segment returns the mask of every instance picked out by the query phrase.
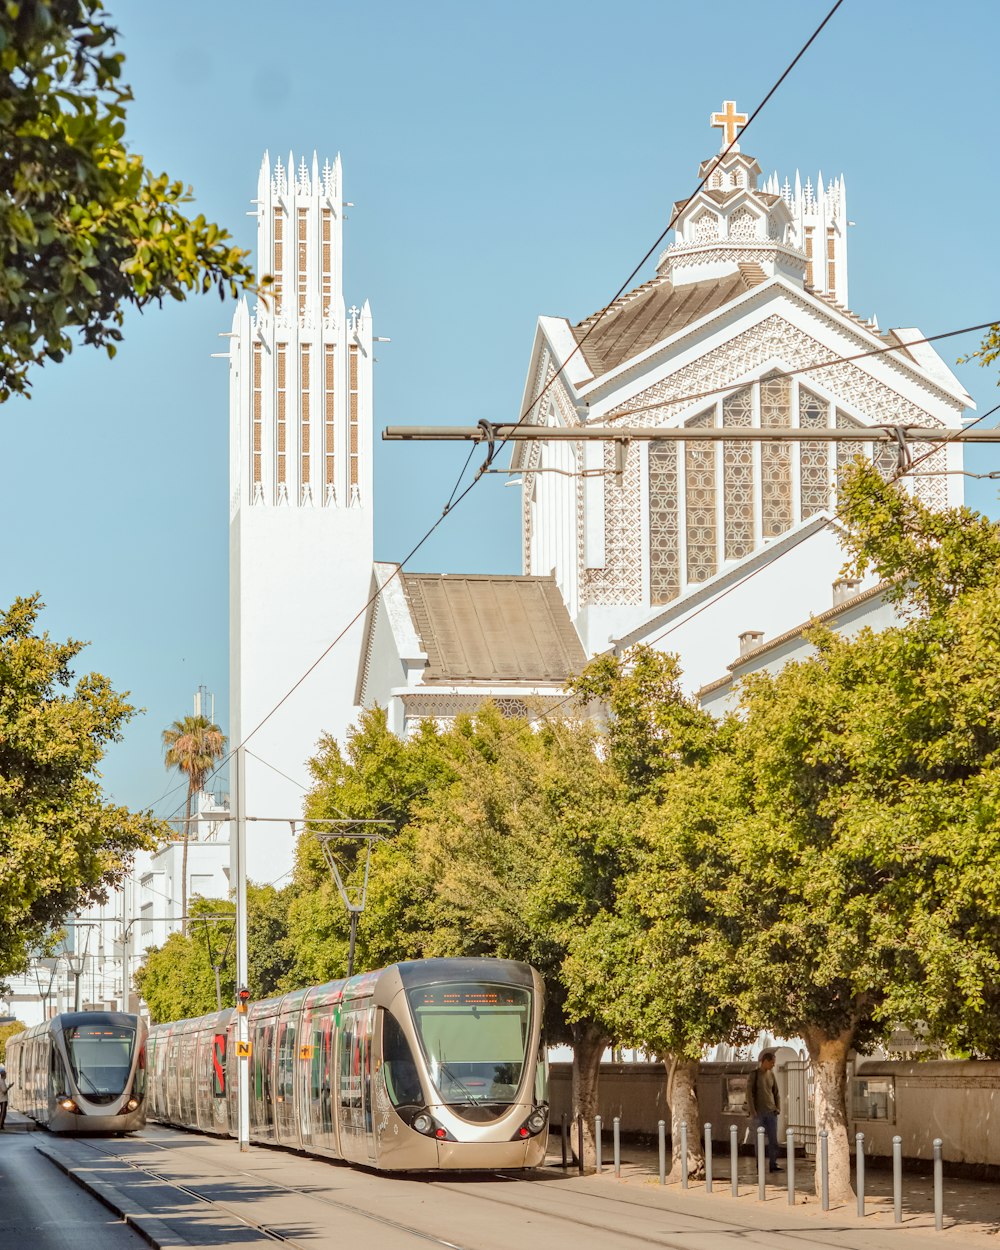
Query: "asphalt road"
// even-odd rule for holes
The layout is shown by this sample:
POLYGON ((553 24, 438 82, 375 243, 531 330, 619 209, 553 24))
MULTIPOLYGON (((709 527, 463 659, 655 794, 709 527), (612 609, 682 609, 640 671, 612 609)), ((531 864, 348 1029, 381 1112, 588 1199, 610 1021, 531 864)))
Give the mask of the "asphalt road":
POLYGON ((143 1239, 33 1149, 34 1133, 11 1128, 9 1123, 0 1134, 0 1246, 7 1250, 122 1250, 149 1249, 143 1239))

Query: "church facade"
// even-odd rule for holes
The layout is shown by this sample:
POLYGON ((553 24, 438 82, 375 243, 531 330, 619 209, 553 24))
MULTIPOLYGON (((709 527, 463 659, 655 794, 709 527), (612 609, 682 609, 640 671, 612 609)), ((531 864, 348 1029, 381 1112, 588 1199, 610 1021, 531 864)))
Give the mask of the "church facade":
MULTIPOLYGON (((863 439, 870 427, 891 424, 959 431, 972 400, 916 328, 881 329, 850 310, 846 182, 763 179, 758 162, 733 142, 744 119, 730 101, 711 121, 723 130, 723 156, 702 163, 703 189, 676 207, 675 233, 652 277, 588 319, 540 316, 530 353, 522 408, 531 424, 584 432, 590 425, 706 433, 678 441, 545 439, 516 443, 511 465, 521 477, 523 569, 520 575, 414 573, 372 560, 372 321, 369 307, 346 309, 342 289, 341 164, 262 165, 257 198, 259 269, 274 274, 274 292, 253 312, 241 304, 231 335, 231 740, 247 737, 246 813, 283 820, 301 811, 306 763, 324 732, 342 740, 361 707, 382 706, 400 735, 426 716, 444 722, 493 698, 511 716, 562 705, 566 679, 595 654, 643 643, 679 654, 688 691, 719 714, 732 706, 739 677, 809 650, 801 632, 816 617, 848 632, 894 619, 878 585, 844 582, 836 512, 838 472, 861 450, 888 475, 897 467, 896 448, 863 439), (725 430, 858 431, 859 442, 727 441, 725 430), (292 687, 342 633, 336 645, 297 688, 292 687), (370 598, 363 622, 350 618, 370 598)), ((915 445, 930 453, 908 485, 934 508, 961 503, 962 446, 915 445)), ((291 839, 265 828, 249 846, 250 875, 272 877, 291 863, 291 839)))

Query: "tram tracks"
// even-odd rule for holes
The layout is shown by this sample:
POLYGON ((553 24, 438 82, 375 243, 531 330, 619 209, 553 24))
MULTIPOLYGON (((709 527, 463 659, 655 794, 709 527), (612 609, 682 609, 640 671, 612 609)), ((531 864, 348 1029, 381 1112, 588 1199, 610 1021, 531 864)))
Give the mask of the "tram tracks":
MULTIPOLYGON (((841 1226, 834 1228, 762 1228, 730 1220, 725 1212, 709 1216, 697 1212, 670 1210, 627 1197, 560 1188, 559 1197, 577 1209, 569 1210, 561 1203, 554 1207, 525 1201, 524 1186, 540 1184, 547 1193, 554 1181, 532 1180, 502 1172, 488 1173, 492 1180, 505 1182, 502 1194, 483 1193, 482 1182, 450 1183, 433 1176, 413 1180, 414 1184, 457 1195, 474 1203, 488 1203, 563 1227, 573 1227, 608 1238, 622 1238, 631 1245, 646 1245, 665 1250, 691 1250, 692 1243, 710 1233, 715 1237, 768 1248, 789 1244, 844 1248, 843 1240, 832 1241, 828 1235, 863 1230, 841 1226), (622 1222, 607 1211, 608 1206, 629 1208, 641 1223, 679 1217, 696 1226, 685 1229, 623 1228, 622 1222), (592 1210, 580 1211, 581 1204, 592 1210), (511 1192, 516 1185, 522 1192, 511 1192)), ((271 1179, 263 1180, 249 1169, 235 1169, 233 1175, 250 1178, 260 1190, 269 1189, 276 1194, 293 1194, 305 1200, 390 1229, 404 1236, 450 1250, 475 1250, 436 1233, 350 1203, 317 1193, 312 1189, 271 1179)), ((95 1152, 129 1165, 154 1179, 213 1207, 273 1240, 299 1250, 312 1250, 290 1235, 252 1219, 223 1200, 163 1174, 146 1163, 86 1141, 95 1152)), ((167 1153, 168 1147, 144 1136, 142 1145, 167 1153)))

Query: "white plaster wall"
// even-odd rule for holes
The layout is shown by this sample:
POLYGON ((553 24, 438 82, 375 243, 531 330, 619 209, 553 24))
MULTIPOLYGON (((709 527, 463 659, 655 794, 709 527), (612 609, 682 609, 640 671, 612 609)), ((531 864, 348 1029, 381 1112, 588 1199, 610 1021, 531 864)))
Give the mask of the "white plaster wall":
MULTIPOLYGON (((245 739, 366 604, 371 586, 372 528, 370 509, 363 507, 252 507, 239 510, 231 525, 231 743, 245 739)), ((244 786, 247 817, 288 817, 301 815, 305 789, 310 783, 307 762, 325 732, 341 740, 356 715, 354 698, 364 619, 360 616, 321 664, 246 744, 244 786)), ((247 823, 247 867, 250 878, 263 884, 278 879, 293 866, 293 839, 288 825, 247 823)))

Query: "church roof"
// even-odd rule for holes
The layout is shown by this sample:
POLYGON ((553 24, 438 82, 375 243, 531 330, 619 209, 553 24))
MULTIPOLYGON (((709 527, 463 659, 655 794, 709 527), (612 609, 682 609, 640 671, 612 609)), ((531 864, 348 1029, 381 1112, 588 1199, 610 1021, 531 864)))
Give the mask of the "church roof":
POLYGON ((552 576, 459 575, 402 573, 401 580, 414 625, 428 659, 421 684, 483 682, 562 683, 585 664, 585 652, 552 576))
POLYGON ((603 316, 596 313, 572 328, 587 364, 596 377, 604 374, 745 293, 767 279, 759 265, 743 263, 737 272, 720 278, 687 284, 676 288, 665 278, 658 278, 620 297, 603 316))

